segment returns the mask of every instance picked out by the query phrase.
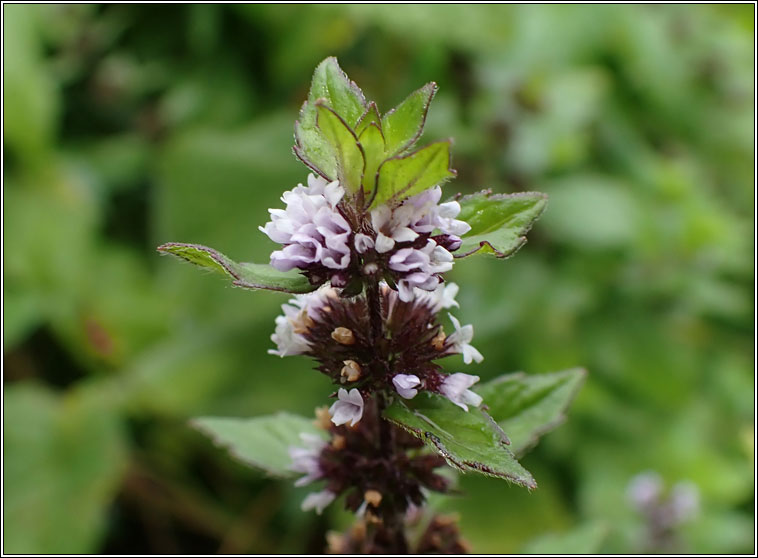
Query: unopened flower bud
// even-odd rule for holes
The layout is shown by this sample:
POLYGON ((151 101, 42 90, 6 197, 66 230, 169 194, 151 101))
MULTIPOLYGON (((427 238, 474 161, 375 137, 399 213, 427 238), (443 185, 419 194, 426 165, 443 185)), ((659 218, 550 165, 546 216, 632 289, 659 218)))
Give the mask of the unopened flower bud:
POLYGON ((462 241, 460 237, 453 235, 445 234, 441 234, 443 235, 438 235, 433 238, 439 246, 441 246, 450 252, 455 251, 459 249, 462 243, 462 241))
POLYGON ((327 406, 323 406, 315 408, 315 415, 316 417, 314 421, 315 426, 321 429, 325 430, 329 430, 331 425, 331 416, 329 413, 327 406))
POLYGON ((350 278, 349 274, 345 272, 339 272, 332 274, 330 281, 332 286, 337 288, 341 288, 345 287, 348 283, 350 278))
POLYGON ((379 267, 377 263, 373 262, 369 262, 363 266, 362 271, 363 275, 370 276, 376 274, 379 269, 379 267))
POLYGON ((300 335, 306 334, 309 330, 313 327, 314 323, 313 319, 309 315, 305 309, 296 317, 298 318, 292 321, 293 332, 300 335))
POLYGON ((352 360, 343 361, 345 366, 341 369, 341 377, 342 381, 353 382, 357 381, 361 375, 361 367, 356 361, 352 360))
POLYGON ((443 350, 446 338, 446 334, 441 326, 436 336, 432 339, 431 344, 437 351, 443 350))
POLYGON ((344 448, 346 444, 346 438, 343 436, 339 435, 335 435, 332 439, 331 444, 332 448, 336 450, 340 450, 344 448))
POLYGON ((355 342, 355 337, 353 333, 350 329, 343 327, 336 327, 331 334, 331 336, 334 340, 343 345, 353 345, 355 342))
POLYGON ((381 503, 382 499, 382 495, 379 491, 372 489, 368 489, 364 494, 364 499, 367 503, 373 507, 378 507, 381 503))

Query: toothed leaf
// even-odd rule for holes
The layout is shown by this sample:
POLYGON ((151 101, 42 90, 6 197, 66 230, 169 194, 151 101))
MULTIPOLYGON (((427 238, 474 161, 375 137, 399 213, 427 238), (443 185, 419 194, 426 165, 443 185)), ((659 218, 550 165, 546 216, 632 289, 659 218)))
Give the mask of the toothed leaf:
POLYGON ((486 191, 460 198, 461 211, 457 218, 471 224, 471 230, 461 238, 463 242, 455 257, 464 257, 474 253, 490 254, 502 258, 512 255, 526 242, 526 235, 536 220, 543 212, 547 204, 547 195, 539 192, 529 192, 510 194, 493 194, 486 191))

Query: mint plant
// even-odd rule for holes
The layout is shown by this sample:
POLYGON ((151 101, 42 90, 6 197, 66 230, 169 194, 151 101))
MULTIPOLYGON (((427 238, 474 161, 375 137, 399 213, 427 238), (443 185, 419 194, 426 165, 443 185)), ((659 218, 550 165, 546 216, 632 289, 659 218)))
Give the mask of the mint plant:
POLYGON ((306 182, 282 194, 283 207, 270 209, 270 221, 259 229, 281 247, 272 253, 269 264, 237 263, 212 248, 194 244, 166 243, 157 249, 228 277, 236 287, 293 293, 276 322, 271 355, 308 355, 335 385, 331 405, 316 409, 316 421, 288 413, 250 419, 202 417, 192 423, 242 461, 277 477, 297 477, 295 485, 320 485, 303 500, 302 508, 320 513, 339 497, 356 516, 356 525, 345 534, 328 538, 331 552, 462 552, 466 548, 454 523, 423 508, 430 492, 448 493, 454 478, 442 468, 493 476, 534 490, 537 481, 516 459, 559 422, 585 376, 581 369, 538 375, 510 374, 482 384, 478 375, 443 370, 438 360, 460 353, 466 365, 482 362, 483 356, 473 345, 473 325, 463 325, 453 316, 458 286, 443 279, 457 260, 477 254, 506 259, 526 243, 525 235, 546 206, 546 194, 531 192, 506 195, 487 191, 443 200, 441 185, 456 175, 451 166, 451 139, 417 147, 437 84, 428 83, 384 115, 343 72, 334 58, 327 58, 316 68, 308 98, 295 125, 295 154, 311 171, 306 182))

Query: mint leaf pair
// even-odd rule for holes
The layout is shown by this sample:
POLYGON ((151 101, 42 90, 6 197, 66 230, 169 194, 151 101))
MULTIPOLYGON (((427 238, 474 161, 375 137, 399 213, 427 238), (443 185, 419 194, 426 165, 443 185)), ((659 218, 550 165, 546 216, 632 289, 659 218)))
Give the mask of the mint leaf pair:
MULTIPOLYGON (((487 410, 472 408, 466 413, 442 396, 423 391, 410 401, 396 401, 385 410, 384 417, 423 440, 456 468, 464 472, 474 472, 505 479, 532 489, 537 486, 531 475, 515 458, 537 443, 539 438, 563 422, 565 411, 583 382, 586 372, 580 368, 549 374, 527 375, 521 373, 505 375, 480 386, 476 391, 483 396, 487 410)), ((314 426, 313 420, 285 413, 249 419, 206 417, 192 420, 192 425, 229 451, 234 458, 277 477, 295 475, 290 469, 289 447, 301 445, 300 434, 316 434, 325 438, 325 433, 314 426)))

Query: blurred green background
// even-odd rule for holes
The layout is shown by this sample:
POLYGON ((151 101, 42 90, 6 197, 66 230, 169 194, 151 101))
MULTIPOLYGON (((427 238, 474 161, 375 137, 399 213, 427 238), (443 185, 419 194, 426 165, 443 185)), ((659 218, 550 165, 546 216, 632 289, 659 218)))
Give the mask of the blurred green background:
POLYGON ((196 242, 215 247, 237 260, 265 262, 274 246, 257 230, 283 191, 306 179, 307 171, 291 154, 292 128, 316 64, 330 54, 384 111, 429 80, 441 86, 428 118, 426 140, 453 136, 457 178, 445 192, 541 190, 550 194, 550 204, 522 250, 507 262, 472 257, 457 265, 451 278, 461 285, 459 317, 474 326, 483 364, 465 370, 485 379, 516 370, 538 373, 585 365, 590 374, 565 423, 522 460, 541 486, 533 493, 497 480, 467 476, 459 481, 463 493, 438 505, 461 514, 462 530, 475 552, 645 552, 644 521, 626 501, 627 484, 639 471, 656 470, 668 484, 691 480, 700 492, 700 513, 677 531, 676 550, 709 553, 753 552, 754 524, 754 109, 753 6, 648 6, 198 5, 4 5, 3 9, 4 85, 4 492, 5 552, 235 553, 320 552, 326 530, 347 521, 336 505, 321 517, 298 511, 305 492, 237 464, 186 424, 194 415, 253 416, 284 409, 305 414, 326 401, 330 384, 301 357, 282 359, 266 354, 283 295, 242 291, 154 251, 166 241, 196 242))

